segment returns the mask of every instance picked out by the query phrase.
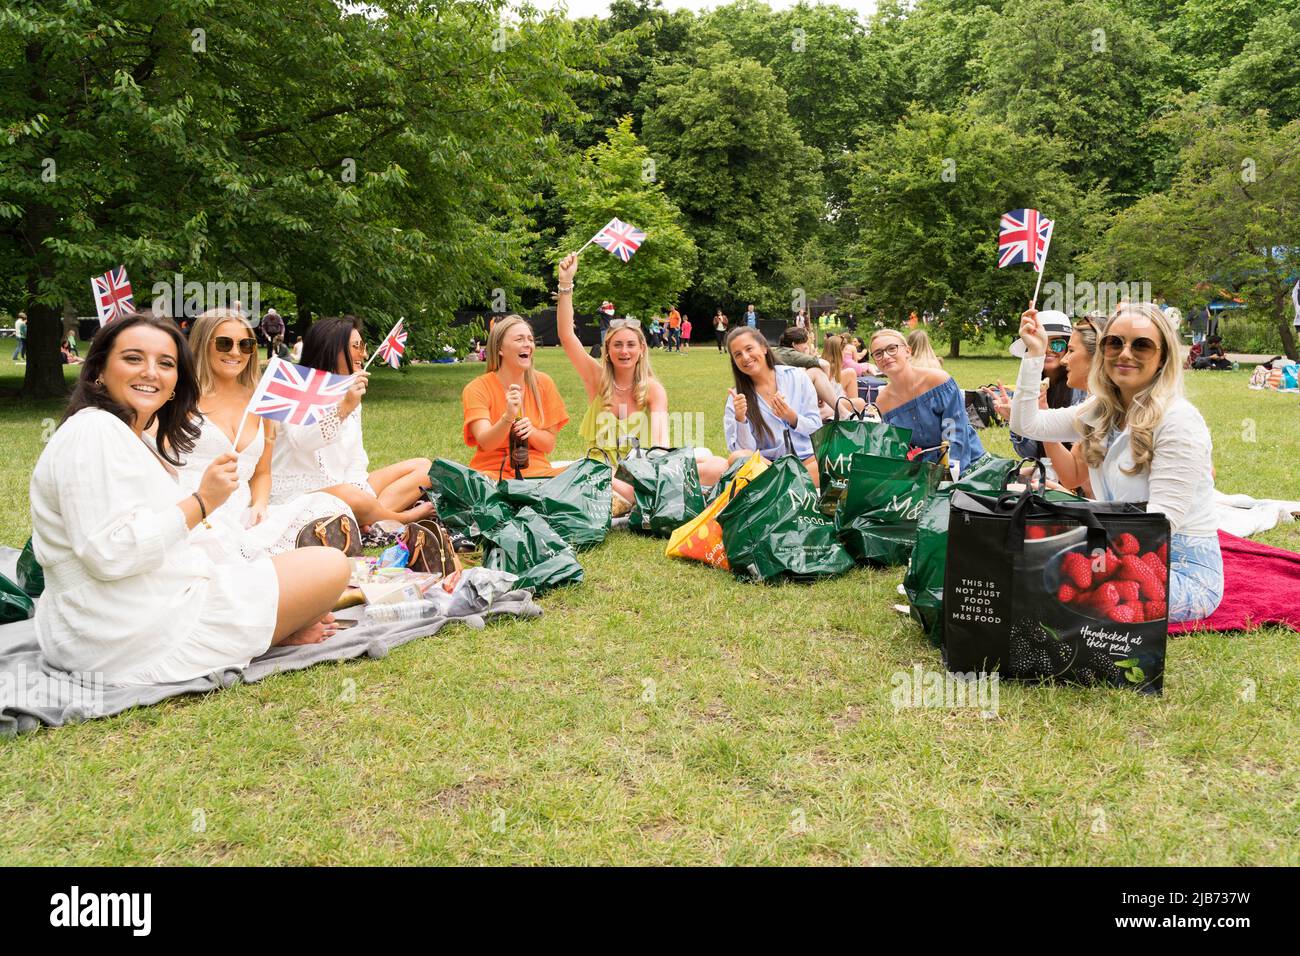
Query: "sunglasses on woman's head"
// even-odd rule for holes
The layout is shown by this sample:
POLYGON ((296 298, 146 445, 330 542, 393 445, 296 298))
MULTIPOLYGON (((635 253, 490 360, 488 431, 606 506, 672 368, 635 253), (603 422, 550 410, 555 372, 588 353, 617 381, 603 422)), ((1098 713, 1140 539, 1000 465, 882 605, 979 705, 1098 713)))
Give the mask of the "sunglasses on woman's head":
POLYGON ((250 337, 242 338, 237 341, 227 336, 217 336, 213 341, 218 352, 226 353, 231 351, 237 345, 241 354, 250 355, 256 351, 256 340, 250 337))
POLYGON ((1051 351, 1055 353, 1063 353, 1067 350, 1068 344, 1068 339, 1064 338, 1054 338, 1049 340, 1048 346, 1051 351))
POLYGON ((1112 358, 1119 356, 1127 344, 1134 358, 1145 359, 1153 356, 1159 352, 1160 346, 1150 338, 1140 337, 1128 341, 1117 335, 1107 335, 1102 338, 1100 344, 1105 356, 1112 358))
POLYGON ((628 328, 641 329, 641 321, 632 318, 612 319, 608 324, 608 329, 613 330, 628 328))

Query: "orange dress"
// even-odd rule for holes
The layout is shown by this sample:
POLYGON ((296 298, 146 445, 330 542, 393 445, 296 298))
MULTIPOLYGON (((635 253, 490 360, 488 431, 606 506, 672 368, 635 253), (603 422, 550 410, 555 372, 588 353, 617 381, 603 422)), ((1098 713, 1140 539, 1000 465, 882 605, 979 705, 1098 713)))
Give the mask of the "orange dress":
MULTIPOLYGON (((466 385, 461 395, 464 417, 463 437, 466 444, 477 449, 468 465, 493 477, 513 477, 513 473, 504 476, 503 469, 508 453, 508 436, 498 448, 489 449, 479 448, 471 430, 472 422, 486 419, 490 425, 497 422, 506 411, 506 390, 495 373, 484 373, 466 385)), ((523 416, 528 418, 535 428, 558 432, 569 422, 565 405, 552 379, 544 373, 535 372, 541 403, 539 407, 530 389, 524 388, 523 416)), ((530 467, 523 472, 524 477, 543 477, 558 473, 530 438, 530 467)))

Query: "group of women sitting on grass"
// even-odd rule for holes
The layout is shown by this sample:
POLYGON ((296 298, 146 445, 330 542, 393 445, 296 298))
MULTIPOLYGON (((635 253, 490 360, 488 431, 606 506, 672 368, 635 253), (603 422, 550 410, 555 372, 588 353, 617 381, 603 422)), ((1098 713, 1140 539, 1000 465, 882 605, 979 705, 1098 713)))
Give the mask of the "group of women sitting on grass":
MULTIPOLYGON (((313 522, 345 520, 371 529, 427 517, 428 458, 412 458, 371 472, 359 414, 367 386, 364 346, 355 320, 327 319, 313 324, 304 341, 302 364, 354 377, 345 399, 313 425, 282 425, 244 413, 258 377, 254 331, 240 312, 213 311, 198 318, 188 343, 171 319, 132 314, 103 327, 93 341, 62 423, 36 463, 30 490, 34 550, 47 581, 35 615, 38 639, 48 661, 64 670, 100 673, 108 684, 180 682, 228 668, 241 668, 274 645, 321 641, 335 632, 331 612, 347 583, 350 564, 335 548, 294 546, 302 529, 313 522)), ((1176 332, 1155 306, 1124 303, 1108 318, 1078 323, 1059 353, 1033 310, 1023 313, 1020 334, 1025 353, 1010 410, 1011 427, 1026 439, 1043 442, 1061 483, 1104 500, 1143 502, 1168 517, 1172 529, 1169 619, 1204 618, 1218 605, 1224 584, 1214 519, 1210 435, 1198 411, 1183 396, 1176 332), (1048 351, 1058 354, 1069 386, 1090 393, 1078 404, 1051 409, 1039 389, 1048 351)), ((463 437, 475 450, 470 465, 495 478, 505 473, 511 431, 529 447, 528 477, 555 473, 549 458, 569 417, 553 380, 534 368, 535 341, 527 321, 513 315, 495 323, 487 345, 488 371, 465 386, 463 437)), ((643 448, 668 444, 667 393, 652 371, 645 336, 635 321, 611 322, 598 361, 585 353, 574 331, 572 294, 578 259, 570 255, 559 265, 559 330, 566 354, 579 373, 588 402, 580 428, 586 446, 616 462, 635 437, 643 448)), ((742 325, 724 339, 733 374, 722 415, 730 459, 758 452, 770 461, 792 450, 818 480, 811 435, 823 424, 816 389, 804 370, 778 363, 761 332, 742 325)), ((870 338, 867 357, 889 381, 875 402, 884 421, 910 428, 918 453, 934 461, 946 440, 949 462, 963 471, 986 454, 967 417, 962 393, 948 372, 917 366, 904 336, 882 329, 870 338)), ((702 484, 716 483, 729 459, 704 454, 699 460, 702 484)), ((631 489, 616 481, 618 494, 630 501, 631 489)))

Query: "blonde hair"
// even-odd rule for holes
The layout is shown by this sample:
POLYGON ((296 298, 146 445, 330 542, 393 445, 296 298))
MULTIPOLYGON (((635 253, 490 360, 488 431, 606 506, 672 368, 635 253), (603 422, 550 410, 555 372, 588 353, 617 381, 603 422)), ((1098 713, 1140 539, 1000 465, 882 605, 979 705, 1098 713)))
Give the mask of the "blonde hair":
POLYGON ((875 340, 883 336, 894 336, 904 346, 908 348, 910 354, 910 346, 906 338, 899 332, 895 330, 887 328, 875 330, 871 336, 867 343, 868 349, 868 359, 874 362, 874 358, 871 354, 875 340))
POLYGON ((629 330, 636 334, 641 350, 639 357, 633 371, 632 395, 638 411, 646 407, 649 383, 655 379, 649 357, 649 347, 643 331, 638 324, 609 329, 602 341, 601 378, 597 393, 601 409, 613 410, 614 369, 610 355, 609 342, 615 334, 629 330))
MULTIPOLYGON (((256 339, 254 331, 247 317, 234 309, 219 308, 205 311, 197 317, 190 331, 189 342, 194 358, 200 397, 211 393, 215 386, 215 376, 209 355, 211 343, 221 325, 229 321, 239 322, 245 329, 250 337, 256 339)), ((256 343, 253 353, 248 356, 249 360, 237 378, 238 385, 250 392, 257 386, 260 376, 256 343)))
POLYGON ((843 338, 838 335, 833 334, 826 336, 823 345, 823 358, 829 363, 832 373, 838 378, 839 373, 843 368, 843 338))
MULTIPOLYGON (((495 321, 489 334, 486 348, 487 352, 487 372, 496 373, 501 366, 500 354, 506 334, 518 324, 523 324, 531 330, 531 325, 522 317, 517 314, 509 314, 495 321)), ((534 369, 531 363, 524 371, 524 385, 532 395, 537 408, 541 408, 541 398, 534 369)))
POLYGON ((911 365, 916 368, 942 368, 942 362, 935 351, 927 332, 920 327, 910 332, 907 337, 906 342, 912 354, 911 359, 911 365))
POLYGON ((1118 387, 1106 373, 1104 360, 1092 362, 1089 375, 1090 407, 1080 421, 1085 431, 1080 445, 1083 456, 1090 467, 1099 468, 1108 448, 1110 432, 1130 429, 1133 469, 1124 469, 1127 474, 1134 475, 1150 467, 1154 449, 1154 434, 1170 404, 1184 396, 1178 338, 1173 325, 1161 310, 1151 303, 1133 303, 1124 301, 1119 304, 1099 332, 1098 341, 1105 337, 1116 320, 1123 316, 1146 319, 1155 327, 1162 350, 1161 365, 1151 382, 1135 395, 1126 412, 1118 387))

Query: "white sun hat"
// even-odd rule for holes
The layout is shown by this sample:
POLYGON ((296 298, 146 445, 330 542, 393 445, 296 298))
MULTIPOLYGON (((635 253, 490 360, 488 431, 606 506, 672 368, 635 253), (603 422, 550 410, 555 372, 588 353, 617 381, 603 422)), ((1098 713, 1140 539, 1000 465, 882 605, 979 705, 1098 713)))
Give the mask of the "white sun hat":
MULTIPOLYGON (((1048 338, 1069 337, 1072 333, 1072 324, 1068 315, 1063 312, 1054 310, 1045 310, 1038 312, 1037 316, 1040 326, 1047 334, 1048 338)), ((1017 358, 1023 358, 1025 354, 1025 343, 1018 338, 1010 345, 1010 353, 1017 358)))

